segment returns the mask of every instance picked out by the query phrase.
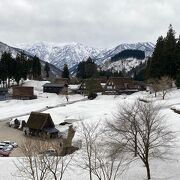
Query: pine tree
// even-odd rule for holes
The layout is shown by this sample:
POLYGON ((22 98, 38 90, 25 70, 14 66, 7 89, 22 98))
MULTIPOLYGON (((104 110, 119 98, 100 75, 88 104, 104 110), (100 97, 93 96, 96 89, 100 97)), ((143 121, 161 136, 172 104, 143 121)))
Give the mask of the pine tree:
POLYGON ((23 66, 21 62, 21 55, 19 54, 17 54, 15 61, 15 67, 16 73, 14 74, 14 78, 18 85, 19 85, 19 82, 22 77, 23 66))
POLYGON ((176 77, 176 85, 179 90, 180 87, 180 73, 178 73, 176 77))
POLYGON ((173 29, 172 25, 170 25, 168 30, 167 35, 164 40, 164 58, 163 56, 164 61, 163 64, 161 64, 163 67, 163 75, 170 76, 168 77, 175 78, 177 73, 176 60, 175 52, 176 44, 175 31, 173 29))
POLYGON ((64 64, 64 66, 62 74, 62 78, 68 78, 69 80, 69 70, 67 64, 64 64))
POLYGON ((46 62, 44 68, 45 73, 46 71, 46 78, 49 78, 49 73, 50 69, 49 64, 50 63, 46 62))
POLYGON ((10 52, 4 52, 1 57, 1 71, 2 75, 1 75, 4 80, 3 80, 4 82, 7 78, 8 84, 8 88, 10 85, 10 78, 12 78, 14 73, 14 58, 13 60, 12 56, 10 52))
POLYGON ((85 79, 88 78, 96 77, 98 75, 97 70, 97 66, 90 57, 87 59, 87 61, 80 62, 78 65, 77 71, 77 75, 76 75, 77 77, 85 79))
POLYGON ((32 65, 32 70, 33 78, 35 79, 39 79, 41 75, 41 66, 40 59, 36 56, 34 56, 32 62, 33 60, 32 65))
POLYGON ((149 59, 148 62, 146 70, 146 74, 147 78, 160 78, 164 73, 162 68, 160 67, 162 67, 164 52, 164 38, 161 36, 160 36, 157 41, 152 57, 152 58, 149 59))
POLYGON ((179 39, 177 43, 176 44, 175 52, 176 64, 176 68, 178 75, 180 71, 180 36, 179 39))
POLYGON ((85 61, 83 61, 78 64, 76 77, 84 79, 86 78, 85 65, 85 61))
POLYGON ((89 57, 86 62, 85 66, 86 78, 90 78, 98 76, 97 75, 97 66, 90 57, 89 57))

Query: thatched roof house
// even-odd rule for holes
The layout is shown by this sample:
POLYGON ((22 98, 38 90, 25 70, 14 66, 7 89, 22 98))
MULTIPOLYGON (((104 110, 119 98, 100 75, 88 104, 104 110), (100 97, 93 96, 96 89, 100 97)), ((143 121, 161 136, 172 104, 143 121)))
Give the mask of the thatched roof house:
POLYGON ((106 84, 104 90, 105 88, 105 93, 108 94, 118 94, 125 93, 129 94, 135 92, 137 92, 139 87, 137 82, 129 78, 119 77, 113 77, 109 78, 106 84))
POLYGON ((29 134, 34 135, 40 136, 43 135, 49 135, 49 137, 56 136, 58 135, 58 131, 55 127, 54 123, 49 113, 43 113, 35 112, 31 112, 31 113, 27 122, 27 125, 26 125, 28 129, 29 133, 29 134))

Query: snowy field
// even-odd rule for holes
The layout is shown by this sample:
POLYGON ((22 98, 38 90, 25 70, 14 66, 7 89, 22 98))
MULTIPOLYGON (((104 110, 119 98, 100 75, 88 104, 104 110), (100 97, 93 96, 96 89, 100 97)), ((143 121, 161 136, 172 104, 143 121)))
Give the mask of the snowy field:
MULTIPOLYGON (((0 111, 1 115, 0 117, 0 121, 5 120, 7 120, 13 117, 17 117, 28 114, 33 111, 43 111, 48 108, 50 107, 50 108, 55 106, 62 105, 67 103, 66 98, 64 95, 59 95, 52 93, 44 93, 42 92, 43 88, 42 89, 43 84, 47 83, 47 81, 37 82, 39 81, 26 81, 24 84, 24 86, 33 86, 34 88, 34 94, 37 95, 38 98, 33 100, 17 100, 13 99, 13 100, 0 101, 0 111)), ((80 95, 69 95, 69 103, 73 102, 74 101, 84 99, 84 97, 80 95)))
MULTIPOLYGON (((174 90, 165 97, 165 100, 161 100, 161 97, 155 98, 147 92, 139 92, 128 96, 124 95, 117 96, 99 95, 96 99, 92 100, 87 100, 83 101, 75 102, 71 104, 65 104, 66 100, 64 96, 58 96, 54 94, 43 94, 41 86, 35 82, 28 82, 29 85, 36 85, 35 92, 38 96, 37 100, 24 101, 18 100, 0 101, 0 106, 1 120, 9 118, 13 116, 20 116, 24 113, 29 113, 32 111, 37 111, 47 107, 55 107, 55 108, 45 110, 44 112, 50 113, 55 124, 57 125, 65 120, 70 119, 75 119, 84 121, 84 123, 94 124, 96 122, 100 121, 102 128, 106 119, 111 119, 113 115, 116 111, 118 107, 127 104, 134 102, 137 98, 151 100, 157 103, 162 105, 161 113, 165 115, 168 123, 173 131, 180 131, 180 115, 171 110, 171 107, 175 108, 180 109, 180 90, 174 90), (64 104, 63 106, 56 107, 55 106, 59 105, 64 104)), ((161 160, 155 159, 150 161, 151 170, 152 174, 152 180, 180 180, 180 136, 177 132, 177 145, 172 151, 171 159, 165 160, 161 160)), ((139 161, 136 161, 131 164, 131 166, 118 180, 146 180, 146 170, 143 164, 139 161)), ((16 158, 0 158, 0 180, 6 179, 8 180, 21 179, 14 176, 16 173, 16 169, 13 163, 16 158)), ((65 175, 64 180, 88 180, 88 175, 83 171, 76 167, 69 171, 65 175)), ((84 99, 84 97, 79 95, 73 95, 68 99, 72 102, 78 100, 84 99)), ((27 120, 28 116, 29 115, 25 116, 20 117, 27 120)), ((76 122, 75 125, 79 125, 76 122)))

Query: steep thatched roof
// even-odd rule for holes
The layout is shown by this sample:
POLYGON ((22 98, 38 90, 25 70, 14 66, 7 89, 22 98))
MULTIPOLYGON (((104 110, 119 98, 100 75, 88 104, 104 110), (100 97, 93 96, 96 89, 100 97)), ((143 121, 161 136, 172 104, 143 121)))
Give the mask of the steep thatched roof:
POLYGON ((45 128, 54 128, 55 126, 49 113, 43 113, 35 112, 31 112, 30 116, 27 123, 27 127, 31 129, 41 130, 45 128))
POLYGON ((113 77, 109 78, 109 79, 106 86, 109 85, 111 85, 115 87, 115 89, 120 90, 126 89, 130 89, 137 88, 137 81, 136 83, 133 79, 122 77, 113 77))

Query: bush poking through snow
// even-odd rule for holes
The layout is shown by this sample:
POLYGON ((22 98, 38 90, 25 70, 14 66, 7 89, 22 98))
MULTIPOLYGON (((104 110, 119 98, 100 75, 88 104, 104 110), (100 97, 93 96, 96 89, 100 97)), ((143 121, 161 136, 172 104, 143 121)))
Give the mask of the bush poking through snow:
POLYGON ((90 92, 88 96, 88 99, 92 100, 96 98, 97 97, 97 93, 91 92, 90 92))

